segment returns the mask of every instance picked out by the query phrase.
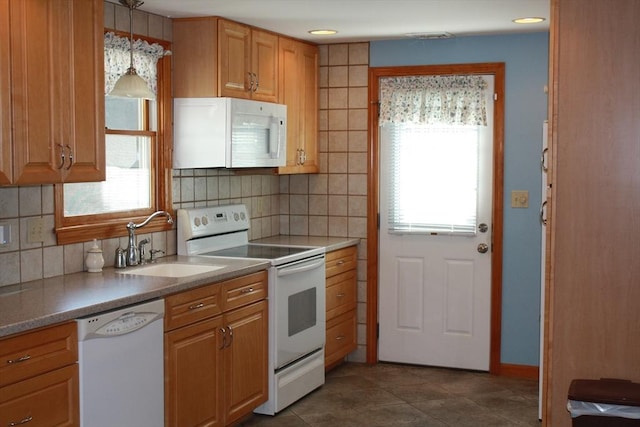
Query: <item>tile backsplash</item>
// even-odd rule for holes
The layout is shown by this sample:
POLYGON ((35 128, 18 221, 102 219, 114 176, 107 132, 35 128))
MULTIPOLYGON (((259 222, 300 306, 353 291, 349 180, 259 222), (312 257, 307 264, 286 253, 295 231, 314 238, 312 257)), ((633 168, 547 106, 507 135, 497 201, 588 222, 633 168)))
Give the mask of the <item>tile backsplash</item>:
MULTIPOLYGON (((52 185, 0 187, 0 225, 9 225, 10 243, 0 246, 0 286, 13 284, 78 272, 86 270, 84 260, 88 250, 94 245, 91 236, 87 236, 88 242, 63 245, 57 245, 54 227, 54 198, 52 185), (27 232, 31 221, 42 221, 43 242, 31 243, 27 232)), ((185 207, 211 206, 234 203, 246 203, 251 215, 251 238, 255 239, 279 234, 279 177, 271 175, 247 175, 237 176, 225 169, 174 170, 173 185, 174 209, 185 207)), ((151 243, 148 249, 161 249, 168 255, 176 254, 176 233, 175 229, 165 232, 144 233, 144 228, 137 235, 138 241, 146 237, 151 243)), ((127 237, 98 240, 98 244, 102 249, 106 267, 113 267, 116 248, 127 246, 127 237)))

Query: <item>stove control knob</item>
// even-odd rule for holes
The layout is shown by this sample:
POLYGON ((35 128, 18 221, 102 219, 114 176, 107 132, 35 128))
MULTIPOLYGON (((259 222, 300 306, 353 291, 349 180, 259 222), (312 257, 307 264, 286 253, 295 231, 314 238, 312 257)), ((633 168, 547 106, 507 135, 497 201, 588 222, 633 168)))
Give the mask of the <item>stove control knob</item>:
POLYGON ((194 217, 194 223, 196 227, 199 227, 201 224, 200 218, 196 217, 195 219, 194 217))
POLYGON ((234 220, 237 221, 238 221, 239 217, 239 214, 238 213, 234 213, 234 220))
POLYGON ((208 218, 205 216, 204 215, 201 219, 201 221, 204 226, 208 225, 208 218))
POLYGON ((246 217, 244 212, 243 211, 240 215, 241 219, 244 221, 246 217))

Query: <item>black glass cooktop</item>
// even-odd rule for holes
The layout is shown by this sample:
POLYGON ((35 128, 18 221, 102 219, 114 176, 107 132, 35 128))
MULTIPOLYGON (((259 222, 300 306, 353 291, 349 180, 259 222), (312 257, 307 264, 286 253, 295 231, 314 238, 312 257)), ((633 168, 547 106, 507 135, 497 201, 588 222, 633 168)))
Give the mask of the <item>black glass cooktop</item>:
POLYGON ((246 245, 199 254, 205 256, 235 257, 244 258, 248 258, 267 259, 272 260, 300 253, 311 249, 312 248, 298 247, 277 246, 261 245, 246 245))

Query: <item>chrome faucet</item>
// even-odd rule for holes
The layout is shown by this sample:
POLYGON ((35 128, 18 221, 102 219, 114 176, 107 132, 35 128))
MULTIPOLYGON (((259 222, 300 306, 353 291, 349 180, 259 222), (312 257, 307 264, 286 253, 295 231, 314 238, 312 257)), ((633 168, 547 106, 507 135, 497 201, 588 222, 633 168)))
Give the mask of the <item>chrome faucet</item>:
POLYGON ((167 211, 156 211, 147 218, 141 224, 136 224, 132 221, 127 224, 128 236, 128 245, 126 251, 126 263, 128 266, 137 265, 142 261, 138 249, 136 245, 135 232, 136 229, 141 228, 148 224, 151 220, 157 216, 164 215, 167 219, 167 223, 173 224, 173 218, 167 211))

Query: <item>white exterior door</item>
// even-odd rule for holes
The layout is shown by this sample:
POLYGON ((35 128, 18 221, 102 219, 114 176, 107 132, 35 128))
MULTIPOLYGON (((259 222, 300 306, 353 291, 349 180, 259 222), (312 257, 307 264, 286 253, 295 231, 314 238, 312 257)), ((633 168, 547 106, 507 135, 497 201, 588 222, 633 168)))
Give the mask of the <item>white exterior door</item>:
POLYGON ((385 361, 488 371, 490 355, 491 271, 493 156, 493 76, 484 76, 488 84, 486 92, 487 112, 487 126, 478 126, 477 136, 463 137, 464 141, 451 141, 450 145, 441 143, 449 137, 441 135, 420 135, 420 144, 405 149, 410 151, 401 157, 400 161, 391 159, 391 130, 386 125, 380 129, 380 195, 379 268, 379 360, 385 361), (449 211, 436 212, 436 216, 456 215, 463 209, 475 208, 475 216, 463 231, 399 232, 389 228, 389 211, 395 200, 390 200, 391 194, 399 190, 391 185, 404 185, 411 195, 410 203, 420 210, 440 211, 443 205, 454 206, 449 211), (414 173, 413 178, 392 182, 390 178, 394 167, 402 169, 403 173, 414 173), (437 144, 426 143, 427 149, 417 147, 432 139, 439 139, 437 144), (469 192, 469 180, 475 180, 476 189, 469 192))

